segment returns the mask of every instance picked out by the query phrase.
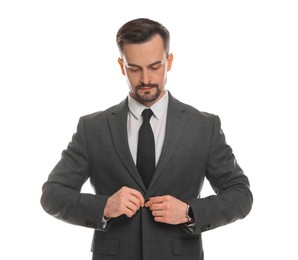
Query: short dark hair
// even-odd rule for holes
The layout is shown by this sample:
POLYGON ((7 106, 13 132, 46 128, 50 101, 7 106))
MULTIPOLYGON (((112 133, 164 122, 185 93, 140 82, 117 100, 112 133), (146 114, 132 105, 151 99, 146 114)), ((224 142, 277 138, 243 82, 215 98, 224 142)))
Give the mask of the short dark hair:
POLYGON ((164 26, 158 22, 145 18, 139 18, 130 21, 126 23, 119 29, 116 37, 116 41, 119 49, 122 54, 123 48, 124 43, 143 43, 149 40, 158 33, 162 38, 166 56, 168 56, 169 52, 170 38, 170 34, 168 30, 164 26))

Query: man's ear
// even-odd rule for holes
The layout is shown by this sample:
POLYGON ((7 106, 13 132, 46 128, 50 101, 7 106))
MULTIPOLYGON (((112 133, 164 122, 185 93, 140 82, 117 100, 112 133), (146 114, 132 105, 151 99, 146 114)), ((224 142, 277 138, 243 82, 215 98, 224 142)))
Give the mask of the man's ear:
POLYGON ((167 71, 170 71, 172 67, 173 57, 174 59, 173 54, 169 54, 167 60, 167 64, 168 62, 167 67, 167 71))
POLYGON ((120 65, 121 71, 124 76, 126 75, 124 67, 124 63, 122 59, 120 58, 118 58, 118 64, 120 65))

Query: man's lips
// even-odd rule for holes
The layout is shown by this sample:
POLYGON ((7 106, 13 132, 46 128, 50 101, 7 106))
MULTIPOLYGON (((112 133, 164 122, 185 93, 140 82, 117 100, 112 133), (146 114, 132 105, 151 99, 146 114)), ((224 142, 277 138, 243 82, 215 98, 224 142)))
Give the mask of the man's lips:
POLYGON ((144 85, 139 85, 135 88, 138 90, 144 91, 148 91, 154 88, 158 88, 159 87, 155 84, 146 84, 148 85, 142 84, 144 85))
POLYGON ((153 88, 155 87, 140 87, 139 90, 147 91, 152 89, 153 88))

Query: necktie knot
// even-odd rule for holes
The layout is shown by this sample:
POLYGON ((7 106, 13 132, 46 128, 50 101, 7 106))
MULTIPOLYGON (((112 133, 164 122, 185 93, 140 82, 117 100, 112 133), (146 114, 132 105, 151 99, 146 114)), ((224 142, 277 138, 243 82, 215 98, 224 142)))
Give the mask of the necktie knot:
POLYGON ((153 113, 151 109, 144 109, 142 113, 143 118, 144 122, 149 122, 151 117, 153 114, 153 113))

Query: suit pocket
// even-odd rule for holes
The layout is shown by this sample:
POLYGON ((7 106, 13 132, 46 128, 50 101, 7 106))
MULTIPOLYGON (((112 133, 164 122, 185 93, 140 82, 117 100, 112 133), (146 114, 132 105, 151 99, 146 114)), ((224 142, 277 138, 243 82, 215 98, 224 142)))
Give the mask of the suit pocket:
POLYGON ((119 242, 118 240, 110 239, 101 239, 95 238, 93 242, 92 249, 91 251, 95 254, 98 255, 107 255, 114 256, 118 255, 119 251, 119 242))
POLYGON ((200 254, 202 254, 202 246, 201 237, 187 237, 185 238, 177 238, 172 240, 172 244, 173 254, 177 256, 180 255, 200 254))

